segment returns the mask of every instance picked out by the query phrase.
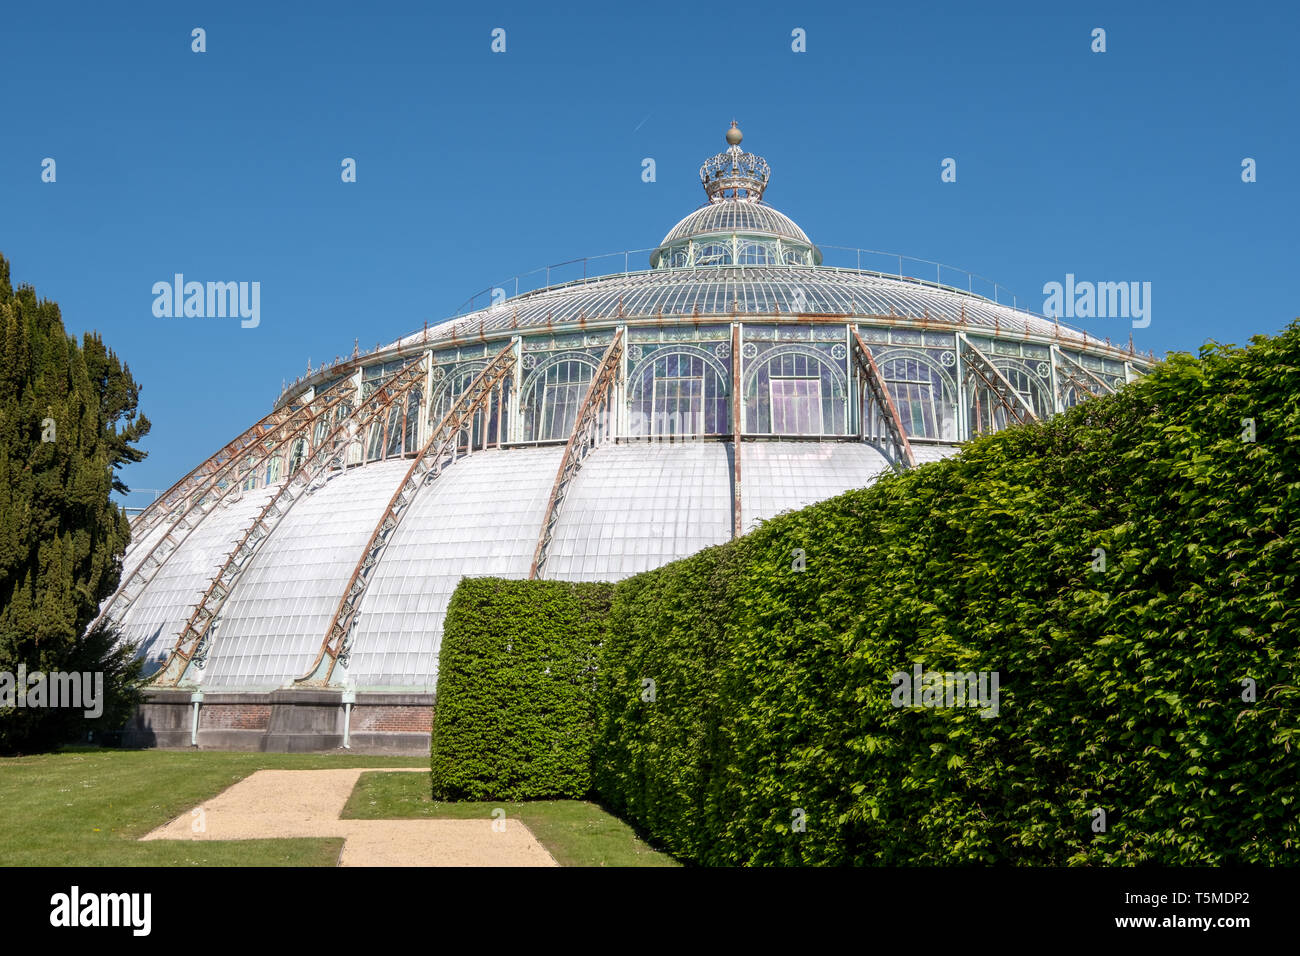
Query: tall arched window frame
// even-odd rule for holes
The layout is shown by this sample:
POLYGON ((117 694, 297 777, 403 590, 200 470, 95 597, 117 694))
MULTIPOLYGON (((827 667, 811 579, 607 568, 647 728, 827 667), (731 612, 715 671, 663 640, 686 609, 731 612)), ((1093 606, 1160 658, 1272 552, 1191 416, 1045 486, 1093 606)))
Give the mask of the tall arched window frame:
POLYGON ((295 473, 302 465, 306 457, 306 440, 301 438, 294 442, 290 453, 288 470, 290 474, 295 473))
POLYGON ((525 440, 542 441, 567 440, 576 422, 579 409, 599 363, 597 358, 586 353, 570 351, 549 356, 525 379, 521 398, 525 440))
POLYGON ((845 435, 848 408, 847 377, 842 361, 810 346, 787 344, 768 349, 747 361, 745 369, 745 431, 749 433, 783 435, 845 435))
POLYGON ((740 238, 738 242, 737 263, 741 265, 776 265, 779 261, 776 240, 763 240, 740 238))
POLYGON ((940 439, 953 442, 957 439, 958 414, 954 381, 936 358, 917 349, 890 350, 872 354, 892 398, 908 437, 940 439))
POLYGON ((729 370, 714 356, 703 349, 689 346, 672 346, 649 351, 630 372, 628 379, 629 417, 628 434, 632 437, 659 437, 673 435, 717 435, 730 433, 729 408, 729 370))
POLYGON ((403 398, 395 402, 371 424, 366 449, 366 461, 385 460, 389 458, 401 457, 406 453, 415 451, 418 438, 419 409, 423 399, 423 389, 418 385, 409 390, 403 398))
MULTIPOLYGON (((486 362, 476 362, 471 364, 460 364, 448 370, 435 390, 432 408, 430 428, 436 427, 447 415, 455 399, 466 392, 474 380, 486 366, 486 362)), ((500 443, 500 430, 505 425, 505 416, 497 401, 498 390, 494 389, 489 402, 489 411, 486 424, 482 413, 475 415, 472 425, 472 440, 475 448, 500 443), (484 435, 485 425, 487 430, 485 442, 484 435)), ((459 448, 467 448, 471 439, 471 428, 465 426, 460 432, 459 448)))
MULTIPOLYGON (((1048 417, 1052 414, 1048 384, 1036 375, 1025 363, 1011 359, 993 359, 992 361, 1014 389, 1040 419, 1048 417)), ((971 435, 1003 430, 1011 420, 1006 411, 988 390, 977 379, 971 378, 976 387, 970 401, 971 435)))

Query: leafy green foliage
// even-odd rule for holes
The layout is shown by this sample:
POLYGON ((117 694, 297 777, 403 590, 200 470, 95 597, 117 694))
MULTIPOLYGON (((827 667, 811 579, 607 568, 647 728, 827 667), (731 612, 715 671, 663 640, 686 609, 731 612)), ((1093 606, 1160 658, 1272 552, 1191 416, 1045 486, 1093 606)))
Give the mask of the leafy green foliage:
POLYGON ((583 796, 589 791, 597 659, 609 602, 609 585, 466 578, 454 593, 448 609, 440 653, 438 685, 431 745, 432 789, 434 799, 513 800, 583 796))
POLYGON ((1300 864, 1300 323, 1244 349, 1208 345, 1198 357, 1174 355, 1144 380, 1047 421, 972 440, 959 455, 775 519, 743 538, 616 585, 603 655, 593 782, 600 798, 677 857, 705 864, 877 864, 1195 865, 1300 864), (927 671, 989 671, 1000 677, 999 711, 986 719, 975 709, 894 707, 891 676, 920 662, 927 671), (806 552, 806 571, 794 570, 794 550, 806 552))
POLYGON ((95 333, 86 333, 80 346, 65 332, 57 304, 37 298, 31 286, 11 286, 8 262, 0 255, 0 670, 15 674, 22 663, 28 671, 105 671, 106 715, 88 725, 79 712, 44 708, 0 710, 0 752, 42 749, 83 734, 88 727, 107 727, 134 699, 135 670, 117 650, 112 635, 84 635, 101 602, 117 586, 130 529, 124 512, 110 500, 111 490, 126 490, 115 474, 120 465, 141 460, 145 453, 132 446, 150 430, 147 417, 137 413, 139 390, 128 369, 95 333))

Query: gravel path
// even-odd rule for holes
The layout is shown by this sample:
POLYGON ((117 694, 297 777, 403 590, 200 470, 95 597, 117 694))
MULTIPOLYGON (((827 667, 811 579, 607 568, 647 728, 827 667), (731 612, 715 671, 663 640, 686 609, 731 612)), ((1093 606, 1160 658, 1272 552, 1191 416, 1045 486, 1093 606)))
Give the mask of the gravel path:
MULTIPOLYGON (((192 811, 145 835, 142 839, 202 839, 225 840, 309 837, 344 837, 340 866, 554 866, 558 864, 519 819, 496 820, 496 831, 491 820, 340 820, 340 815, 363 769, 333 769, 308 771, 258 770, 192 811)), ((392 772, 427 772, 427 768, 403 768, 392 772)))

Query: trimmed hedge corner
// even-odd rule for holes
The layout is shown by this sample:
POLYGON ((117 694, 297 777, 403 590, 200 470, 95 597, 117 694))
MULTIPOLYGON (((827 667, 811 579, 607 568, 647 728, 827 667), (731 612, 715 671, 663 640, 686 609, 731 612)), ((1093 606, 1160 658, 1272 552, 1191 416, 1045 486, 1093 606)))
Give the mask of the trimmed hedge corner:
POLYGON ((610 599, 610 585, 486 578, 463 580, 450 601, 442 640, 431 748, 434 799, 515 800, 585 796, 590 788, 590 754, 594 723, 594 689, 599 648, 610 599))

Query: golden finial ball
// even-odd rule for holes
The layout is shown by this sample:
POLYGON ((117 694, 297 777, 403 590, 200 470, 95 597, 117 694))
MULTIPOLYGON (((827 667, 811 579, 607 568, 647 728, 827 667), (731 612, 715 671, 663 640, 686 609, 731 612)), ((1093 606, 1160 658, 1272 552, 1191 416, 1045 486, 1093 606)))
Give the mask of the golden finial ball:
POLYGON ((730 130, 728 129, 725 135, 726 142, 731 146, 736 146, 741 143, 743 136, 735 121, 732 121, 730 130))

